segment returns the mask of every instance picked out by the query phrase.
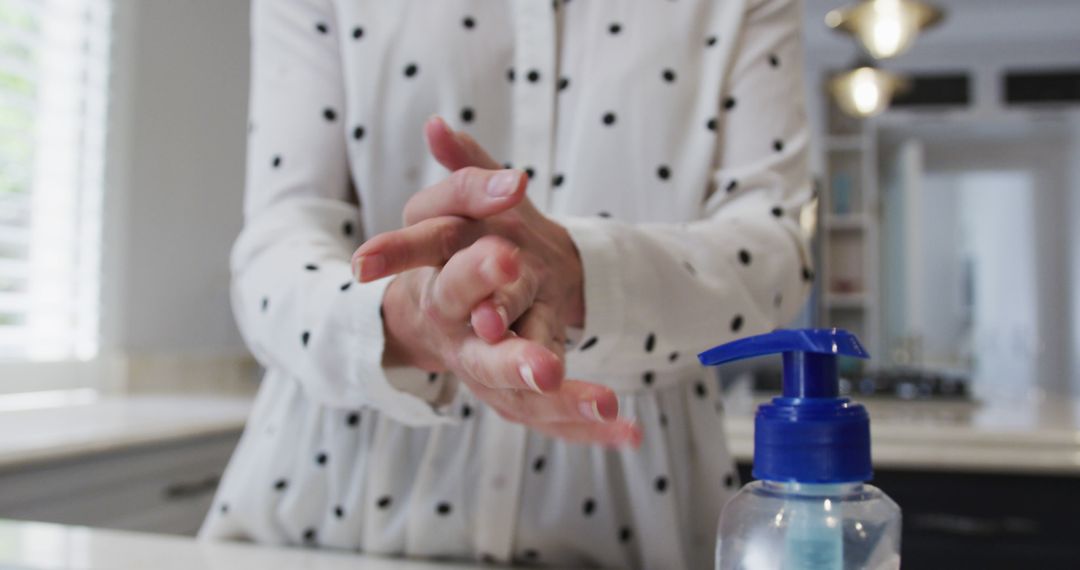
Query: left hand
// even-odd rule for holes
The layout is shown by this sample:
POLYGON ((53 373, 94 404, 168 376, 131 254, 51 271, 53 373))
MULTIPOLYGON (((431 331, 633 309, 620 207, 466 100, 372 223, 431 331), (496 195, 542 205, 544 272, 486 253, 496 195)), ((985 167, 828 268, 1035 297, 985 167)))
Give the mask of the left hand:
MULTIPOLYGON (((504 337, 512 325, 520 333, 530 330, 530 318, 555 318, 561 331, 567 326, 581 327, 584 321, 583 274, 579 255, 566 229, 539 212, 527 198, 503 202, 505 206, 494 205, 484 192, 484 182, 492 175, 486 170, 502 170, 501 166, 468 134, 451 130, 441 118, 434 117, 425 124, 425 133, 431 152, 440 163, 454 173, 450 177, 418 192, 407 203, 404 210, 405 228, 377 235, 362 245, 353 255, 354 266, 377 269, 361 271, 360 281, 369 281, 422 266, 441 267, 456 253, 486 235, 498 236, 518 246, 521 252, 522 277, 477 306, 470 316, 474 331, 488 342, 496 342, 504 337), (361 258, 381 256, 379 263, 360 263, 361 258)), ((532 339, 547 344, 553 339, 532 339)))

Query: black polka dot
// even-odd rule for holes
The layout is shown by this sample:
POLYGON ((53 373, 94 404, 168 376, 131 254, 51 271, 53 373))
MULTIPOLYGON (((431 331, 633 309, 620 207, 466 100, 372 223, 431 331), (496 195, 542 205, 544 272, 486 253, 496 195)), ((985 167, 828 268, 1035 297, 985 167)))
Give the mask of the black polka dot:
POLYGON ((774 206, 771 210, 772 215, 778 218, 782 217, 784 213, 782 208, 778 206, 774 206))
POLYGON ((783 299, 782 294, 780 293, 776 293, 774 297, 773 302, 774 307, 780 307, 782 303, 783 299))
POLYGON ((667 490, 668 482, 666 477, 660 476, 655 479, 654 486, 658 493, 663 493, 667 490))
POLYGON ((546 464, 546 460, 544 456, 538 456, 534 461, 532 467, 534 472, 538 473, 542 471, 546 464))
POLYGON ((774 53, 769 55, 769 62, 772 67, 779 67, 780 63, 779 57, 774 53))
POLYGON ((227 514, 229 510, 229 505, 226 503, 222 503, 219 508, 220 512, 223 514, 227 514))
POLYGON ((611 23, 608 28, 609 33, 613 35, 617 35, 621 32, 622 28, 621 24, 617 23, 611 23))
POLYGON ((332 122, 336 120, 337 114, 335 110, 331 108, 325 108, 323 111, 323 116, 327 122, 332 122))
POLYGON ((268 308, 269 303, 269 299, 265 296, 261 301, 261 311, 266 312, 268 308))
POLYGON ((428 381, 429 383, 433 383, 437 381, 438 377, 439 376, 437 372, 430 372, 428 375, 428 381))
POLYGON ((364 31, 362 27, 356 26, 352 31, 352 39, 358 40, 362 38, 364 34, 364 31))
POLYGON ((304 542, 310 544, 316 542, 316 529, 312 528, 307 528, 303 534, 303 538, 304 542))
POLYGON ((689 262, 684 262, 683 265, 686 270, 692 275, 696 275, 696 270, 694 266, 689 262))
POLYGON ((344 510, 342 506, 338 505, 339 506, 335 506, 333 511, 335 516, 335 517, 340 519, 344 517, 344 510))
POLYGON ((642 379, 643 383, 647 386, 651 386, 654 381, 654 372, 650 371, 647 371, 643 374, 642 379))
POLYGON ((609 212, 605 211, 601 211, 596 215, 602 218, 610 218, 611 214, 609 212))
POLYGON ((589 498, 584 501, 582 508, 583 514, 586 516, 590 516, 594 513, 596 506, 595 501, 591 498, 589 498))
POLYGON ((582 351, 587 350, 592 347, 598 342, 598 338, 594 336, 588 339, 581 345, 580 350, 582 351))
POLYGON ((321 466, 326 465, 328 457, 325 452, 321 452, 316 455, 315 459, 315 463, 321 466))
POLYGON ((510 169, 514 167, 513 166, 511 162, 508 161, 503 163, 503 167, 506 169, 510 169))
POLYGON ((697 381, 695 384, 695 391, 696 395, 700 398, 705 398, 707 395, 707 389, 705 384, 701 381, 697 381))
POLYGON ((282 157, 279 155, 275 155, 272 159, 271 164, 273 168, 278 168, 281 166, 282 162, 282 157))
POLYGON ((280 491, 287 489, 288 484, 287 480, 283 479, 278 479, 274 484, 274 489, 280 491))
POLYGON ((568 88, 570 83, 569 77, 561 77, 558 83, 558 91, 562 91, 568 88))
POLYGON ((343 234, 346 236, 352 236, 354 229, 353 223, 350 221, 344 221, 342 228, 343 234))
POLYGON ((659 416, 659 422, 661 426, 662 427, 666 427, 668 424, 668 418, 666 414, 661 413, 659 416))
POLYGON ((773 147, 776 152, 781 152, 784 148, 784 144, 782 140, 776 139, 773 143, 773 147))
POLYGON ((526 77, 528 81, 534 83, 538 82, 540 78, 540 74, 538 70, 533 69, 528 72, 526 77))
POLYGON ((732 193, 738 188, 738 184, 737 180, 733 179, 728 182, 724 190, 728 193, 732 193))
POLYGON ((305 269, 308 271, 317 271, 318 269, 318 265, 316 264, 310 263, 305 265, 305 269))
POLYGON ((408 63, 404 69, 404 75, 409 78, 414 77, 418 73, 419 69, 417 64, 413 63, 408 63))
POLYGON ((611 112, 606 112, 602 117, 602 123, 609 126, 612 125, 616 122, 616 117, 615 113, 611 112))
POLYGON ((726 110, 730 110, 734 108, 736 104, 736 98, 729 96, 724 98, 723 103, 723 108, 726 110))
POLYGON ((742 328, 743 322, 743 318, 741 315, 737 315, 731 320, 730 327, 732 332, 738 332, 742 328))
POLYGON ((446 502, 439 502, 436 507, 436 513, 441 516, 445 516, 451 514, 452 508, 450 504, 446 502))
POLYGON ((466 107, 461 110, 460 116, 462 121, 466 123, 471 123, 475 116, 474 110, 470 107, 466 107))
POLYGON ((463 27, 467 29, 473 29, 475 26, 475 19, 469 16, 463 17, 462 23, 463 27))
POLYGON ((468 404, 463 404, 461 411, 462 418, 469 418, 472 414, 472 407, 468 404))
POLYGON ((301 336, 302 345, 305 347, 308 345, 310 338, 310 332, 308 331, 304 331, 301 336))
POLYGON ((318 32, 322 34, 327 34, 329 30, 328 25, 322 22, 318 22, 315 27, 318 32))
POLYGON ((392 503, 392 497, 385 495, 379 498, 376 503, 377 508, 385 510, 385 509, 389 508, 392 503))
POLYGON ((665 165, 662 165, 657 168, 657 176, 662 180, 667 180, 671 177, 671 172, 669 167, 665 165))
POLYGON ((564 180, 564 175, 560 173, 556 173, 553 177, 552 182, 553 187, 559 188, 563 184, 564 180))
POLYGON ((528 179, 532 179, 535 175, 535 171, 533 167, 528 166, 523 169, 526 174, 528 179))
POLYGON ((646 352, 650 352, 654 349, 655 343, 655 334, 650 332, 647 336, 644 344, 644 348, 646 352))
POLYGON ((717 37, 715 36, 709 36, 706 40, 706 46, 710 47, 714 46, 717 42, 717 37))
POLYGON ((706 123, 706 126, 709 131, 716 131, 717 125, 717 119, 715 118, 709 118, 706 123))
POLYGON ((813 281, 814 277, 814 272, 808 267, 804 267, 802 271, 802 277, 804 281, 808 282, 813 281))
POLYGON ((516 78, 515 70, 513 68, 509 68, 506 75, 509 82, 514 82, 516 78))
POLYGON ((359 125, 354 127, 352 135, 353 135, 353 139, 358 141, 363 139, 365 132, 365 128, 359 125))
POLYGON ((666 69, 661 73, 662 77, 666 82, 671 83, 676 80, 676 74, 674 70, 670 69, 666 69))
POLYGON ((626 543, 630 541, 632 537, 632 531, 630 527, 625 526, 620 528, 619 535, 619 542, 626 543))
POLYGON ((338 288, 342 291, 346 291, 351 288, 352 282, 353 281, 348 281, 344 283, 338 288))
POLYGON ((748 250, 744 249, 739 249, 738 255, 740 262, 744 265, 750 265, 752 261, 752 257, 748 250))
POLYGON ((350 412, 346 417, 346 425, 350 427, 355 427, 359 424, 360 416, 359 412, 350 412))
POLYGON ((724 479, 724 486, 729 489, 735 487, 736 479, 733 473, 727 473, 724 479))
POLYGON ((679 355, 679 352, 675 351, 674 351, 669 354, 668 358, 669 362, 674 362, 678 359, 679 355))

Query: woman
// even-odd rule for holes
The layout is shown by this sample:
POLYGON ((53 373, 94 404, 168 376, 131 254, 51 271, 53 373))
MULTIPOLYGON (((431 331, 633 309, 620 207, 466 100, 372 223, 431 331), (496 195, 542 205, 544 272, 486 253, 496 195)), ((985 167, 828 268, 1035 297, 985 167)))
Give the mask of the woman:
POLYGON ((489 2, 467 1, 255 0, 253 6, 253 75, 245 226, 233 252, 234 304, 240 329, 267 373, 247 427, 223 480, 201 536, 361 550, 383 554, 601 567, 698 568, 709 566, 718 511, 738 483, 723 441, 720 394, 693 357, 703 347, 782 326, 798 312, 813 276, 796 215, 812 196, 805 162, 809 135, 803 109, 798 5, 794 0, 489 2))

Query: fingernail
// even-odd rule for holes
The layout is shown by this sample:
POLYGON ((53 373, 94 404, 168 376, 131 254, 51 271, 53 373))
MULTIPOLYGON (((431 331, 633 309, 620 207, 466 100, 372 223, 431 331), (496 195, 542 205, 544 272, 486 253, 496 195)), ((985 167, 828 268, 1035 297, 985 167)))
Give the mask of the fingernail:
POLYGON ((374 279, 380 277, 385 269, 385 260, 383 256, 379 254, 372 254, 359 257, 354 262, 352 268, 354 277, 360 281, 365 281, 374 279))
POLYGON ((607 421, 601 414, 598 407, 597 401, 593 400, 594 401, 582 401, 578 403, 579 411, 584 418, 591 421, 602 423, 606 423, 607 421))
POLYGON ((510 195, 516 190, 520 174, 517 170, 502 170, 490 177, 486 189, 489 196, 498 198, 502 198, 510 195))
POLYGON ((503 328, 507 328, 509 324, 508 319, 508 313, 505 307, 501 306, 496 306, 495 312, 499 315, 503 328))
POLYGON ((524 383, 537 393, 542 393, 542 392, 536 383, 531 367, 527 364, 521 364, 519 367, 519 373, 524 383))

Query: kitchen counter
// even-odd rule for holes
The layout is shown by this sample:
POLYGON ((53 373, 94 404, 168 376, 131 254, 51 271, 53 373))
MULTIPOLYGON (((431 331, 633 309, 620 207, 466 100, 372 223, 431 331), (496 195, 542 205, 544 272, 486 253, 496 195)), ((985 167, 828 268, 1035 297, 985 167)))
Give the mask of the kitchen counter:
POLYGON ((68 569, 89 570, 197 570, 204 569, 227 570, 240 569, 279 570, 476 570, 495 566, 423 562, 384 558, 339 551, 268 547, 229 542, 201 542, 190 538, 31 522, 0 520, 0 567, 24 570, 68 569))
MULTIPOLYGON (((1070 400, 989 404, 871 400, 864 402, 870 411, 874 464, 879 468, 1042 474, 1080 474, 1080 404, 1070 400)), ((88 391, 77 393, 43 406, 0 407, 0 470, 143 445, 150 445, 225 433, 240 433, 252 405, 251 395, 205 396, 156 395, 99 397, 88 391)), ((762 398, 733 393, 726 401, 725 425, 732 454, 741 462, 751 462, 753 446, 753 411, 762 398)))

